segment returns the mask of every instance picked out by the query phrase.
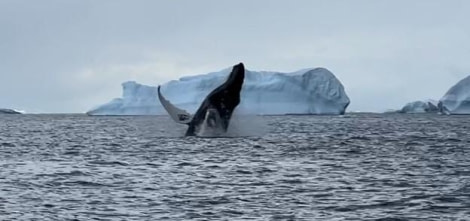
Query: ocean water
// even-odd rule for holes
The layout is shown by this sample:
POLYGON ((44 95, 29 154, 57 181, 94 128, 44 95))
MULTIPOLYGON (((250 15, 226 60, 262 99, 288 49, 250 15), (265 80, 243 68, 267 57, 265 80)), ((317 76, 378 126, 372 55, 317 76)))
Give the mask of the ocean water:
POLYGON ((0 115, 0 220, 470 220, 470 116, 458 116, 379 114, 351 114, 343 116, 290 116, 238 117, 233 123, 233 128, 227 137, 182 137, 186 126, 174 124, 167 116, 111 117, 90 117, 83 115, 0 115))

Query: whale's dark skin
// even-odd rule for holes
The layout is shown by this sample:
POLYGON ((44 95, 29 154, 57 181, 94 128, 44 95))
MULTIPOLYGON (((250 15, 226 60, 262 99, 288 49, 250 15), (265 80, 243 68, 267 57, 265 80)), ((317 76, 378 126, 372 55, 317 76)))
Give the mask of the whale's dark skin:
POLYGON ((188 136, 195 136, 197 129, 201 127, 205 120, 208 109, 216 109, 220 117, 220 122, 218 122, 225 133, 228 127, 234 110, 240 102, 240 93, 244 81, 245 73, 245 69, 243 63, 239 63, 233 67, 232 71, 225 82, 211 92, 207 96, 198 109, 194 115, 192 119, 188 124, 188 128, 185 135, 188 136))

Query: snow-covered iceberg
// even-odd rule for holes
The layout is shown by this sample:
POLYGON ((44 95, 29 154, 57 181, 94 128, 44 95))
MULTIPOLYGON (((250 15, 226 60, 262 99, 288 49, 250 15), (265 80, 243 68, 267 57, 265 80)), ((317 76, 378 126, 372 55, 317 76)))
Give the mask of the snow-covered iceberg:
MULTIPOLYGON (((290 73, 268 72, 263 71, 259 72, 246 70, 245 79, 241 93, 241 101, 236 111, 243 114, 343 114, 350 102, 342 84, 331 72, 324 68, 314 68, 290 73)), ((89 111, 88 115, 149 115, 166 114, 158 99, 156 87, 143 85, 130 81, 122 84, 123 90, 123 96, 89 111)), ((228 68, 221 71, 202 75, 185 77, 163 84, 161 90, 163 95, 176 106, 194 113, 208 93, 222 83, 230 72, 232 68, 228 68)))
POLYGON ((445 114, 470 114, 470 76, 467 77, 458 82, 457 84, 450 88, 444 96, 440 99, 438 104, 439 112, 445 114))
POLYGON ((14 109, 10 109, 0 108, 0 114, 21 114, 21 112, 13 110, 14 109))
POLYGON ((425 101, 416 101, 408 103, 400 110, 397 112, 402 113, 437 113, 438 111, 437 102, 433 100, 429 100, 425 101))

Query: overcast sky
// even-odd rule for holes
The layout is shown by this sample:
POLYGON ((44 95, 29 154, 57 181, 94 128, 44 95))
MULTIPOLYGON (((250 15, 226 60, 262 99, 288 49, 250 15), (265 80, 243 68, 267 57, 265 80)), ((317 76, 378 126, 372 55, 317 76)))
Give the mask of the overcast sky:
POLYGON ((54 0, 0 0, 0 107, 24 110, 34 113, 74 113, 83 112, 121 96, 121 82, 133 80, 150 85, 157 85, 182 76, 200 74, 223 69, 241 61, 251 70, 284 71, 288 72, 311 67, 324 67, 332 71, 343 84, 351 101, 348 111, 381 111, 401 108, 406 102, 423 99, 440 99, 449 88, 470 73, 470 1, 460 0, 323 0, 243 0, 231 1, 209 0, 147 0, 54 0))

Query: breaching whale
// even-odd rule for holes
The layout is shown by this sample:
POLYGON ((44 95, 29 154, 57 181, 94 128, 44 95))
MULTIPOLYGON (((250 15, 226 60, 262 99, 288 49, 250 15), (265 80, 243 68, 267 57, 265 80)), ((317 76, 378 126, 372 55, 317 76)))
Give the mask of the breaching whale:
POLYGON ((203 101, 193 116, 186 111, 176 107, 163 97, 160 90, 160 86, 158 86, 158 96, 162 105, 171 117, 174 120, 178 123, 187 124, 188 128, 185 135, 188 136, 194 136, 204 128, 210 128, 218 132, 226 132, 228 128, 233 112, 240 102, 240 92, 244 81, 245 73, 245 69, 243 63, 235 65, 227 79, 224 83, 209 93, 203 101))

